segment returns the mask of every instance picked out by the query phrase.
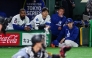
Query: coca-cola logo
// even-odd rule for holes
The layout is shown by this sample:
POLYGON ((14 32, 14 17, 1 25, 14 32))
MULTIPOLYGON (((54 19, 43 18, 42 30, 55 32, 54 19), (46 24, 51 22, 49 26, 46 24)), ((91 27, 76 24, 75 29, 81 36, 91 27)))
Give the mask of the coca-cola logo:
POLYGON ((0 43, 17 43, 19 35, 12 35, 6 36, 0 35, 0 43))

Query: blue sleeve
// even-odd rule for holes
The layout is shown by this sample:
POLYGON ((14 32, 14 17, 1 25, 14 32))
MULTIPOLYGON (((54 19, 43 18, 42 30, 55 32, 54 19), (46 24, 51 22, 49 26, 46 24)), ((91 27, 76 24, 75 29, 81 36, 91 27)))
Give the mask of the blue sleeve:
POLYGON ((24 27, 26 26, 21 26, 13 24, 14 31, 15 30, 24 30, 24 27))
POLYGON ((61 31, 56 40, 58 40, 60 42, 65 35, 65 26, 61 31))
POLYGON ((46 22, 45 24, 49 26, 50 26, 50 23, 46 22))
POLYGON ((51 19, 51 23, 56 24, 58 23, 58 18, 57 20, 55 15, 52 15, 51 19))
POLYGON ((73 41, 77 39, 75 38, 77 38, 79 33, 79 29, 77 29, 79 28, 75 29, 73 34, 69 37, 65 38, 65 40, 72 40, 73 41))
POLYGON ((32 27, 32 25, 26 25, 29 26, 31 29, 32 27))

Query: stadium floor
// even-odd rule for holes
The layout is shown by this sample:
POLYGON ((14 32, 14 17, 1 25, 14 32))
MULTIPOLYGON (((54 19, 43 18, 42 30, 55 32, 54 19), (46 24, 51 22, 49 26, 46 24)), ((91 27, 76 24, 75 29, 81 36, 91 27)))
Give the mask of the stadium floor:
MULTIPOLYGON (((68 51, 66 56, 68 56, 65 58, 92 58, 92 48, 90 47, 79 47, 77 48, 72 48, 69 52, 68 51)), ((21 47, 0 47, 0 58, 11 58, 12 55, 18 51, 21 47)), ((59 50, 61 49, 57 48, 50 48, 50 47, 46 49, 48 50, 46 51, 51 52, 55 54, 59 53, 59 50)))

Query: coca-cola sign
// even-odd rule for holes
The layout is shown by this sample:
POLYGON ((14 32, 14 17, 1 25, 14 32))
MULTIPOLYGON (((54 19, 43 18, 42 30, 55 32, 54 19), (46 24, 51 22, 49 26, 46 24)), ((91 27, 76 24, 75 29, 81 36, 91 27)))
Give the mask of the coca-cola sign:
POLYGON ((18 46, 20 42, 19 39, 20 41, 20 34, 18 33, 7 33, 6 35, 2 34, 0 34, 0 46, 18 46))

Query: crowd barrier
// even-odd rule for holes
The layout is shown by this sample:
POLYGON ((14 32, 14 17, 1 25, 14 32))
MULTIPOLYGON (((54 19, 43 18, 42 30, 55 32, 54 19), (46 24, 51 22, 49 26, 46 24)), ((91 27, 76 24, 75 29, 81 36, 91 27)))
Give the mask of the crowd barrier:
POLYGON ((32 36, 38 34, 44 34, 45 36, 47 46, 51 45, 50 44, 51 34, 46 34, 44 30, 33 30, 28 32, 22 31, 7 31, 6 35, 2 34, 0 34, 0 46, 25 46, 33 44, 31 42, 31 40, 32 36))

